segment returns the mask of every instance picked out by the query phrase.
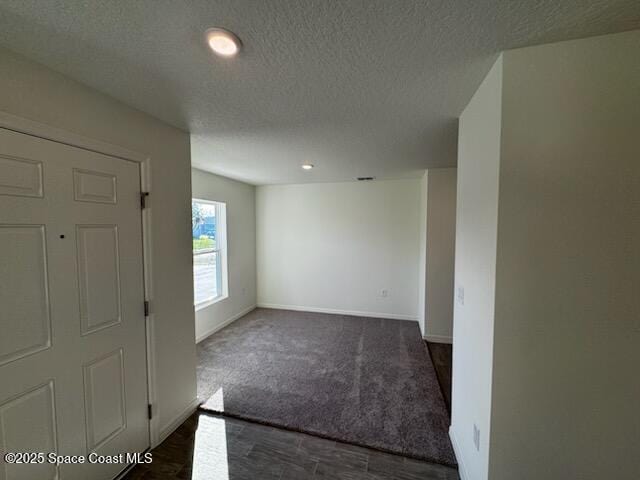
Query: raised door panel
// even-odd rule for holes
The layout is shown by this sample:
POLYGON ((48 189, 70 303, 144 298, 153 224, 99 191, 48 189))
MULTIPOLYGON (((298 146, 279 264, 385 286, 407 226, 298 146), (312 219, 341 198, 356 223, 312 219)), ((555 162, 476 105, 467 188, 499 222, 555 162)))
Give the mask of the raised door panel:
POLYGON ((0 225, 0 298, 0 322, 2 329, 0 336, 0 365, 22 358, 50 347, 51 341, 49 294, 47 274, 47 258, 45 236, 45 227, 41 225, 0 225))
POLYGON ((74 197, 75 201, 116 204, 117 200, 117 176, 107 173, 78 169, 73 169, 74 193, 74 197))
POLYGON ((103 446, 126 428, 126 417, 124 381, 124 368, 123 349, 118 350, 83 367, 84 375, 84 391, 86 414, 86 431, 88 452, 92 452, 103 446))
MULTIPOLYGON (((0 405, 0 454, 3 458, 7 452, 43 452, 56 452, 57 446, 54 395, 54 386, 53 381, 49 381, 0 405)), ((58 470, 56 466, 45 461, 41 463, 19 464, 10 464, 3 461, 0 464, 0 480, 29 480, 36 479, 49 480, 58 478, 58 470)))
POLYGON ((120 272, 118 238, 118 228, 114 225, 82 225, 77 227, 77 256, 80 306, 81 322, 81 333, 86 335, 121 322, 120 272))
POLYGON ((34 197, 43 197, 42 162, 4 155, 0 155, 0 195, 8 195, 34 197))

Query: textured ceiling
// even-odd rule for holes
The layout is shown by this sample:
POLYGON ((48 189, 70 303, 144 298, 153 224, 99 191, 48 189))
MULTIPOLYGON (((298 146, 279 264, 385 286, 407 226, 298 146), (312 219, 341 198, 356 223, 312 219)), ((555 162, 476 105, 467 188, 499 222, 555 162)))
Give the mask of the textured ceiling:
POLYGON ((356 176, 399 178, 415 176, 424 168, 456 165, 457 119, 498 52, 510 48, 640 28, 640 2, 636 0, 490 0, 299 0, 283 1, 203 0, 65 0, 0 0, 0 44, 35 60, 193 134, 193 166, 257 184, 352 180, 356 176), (210 26, 223 26, 237 33, 244 43, 244 51, 234 60, 215 58, 204 45, 203 33, 210 26), (309 173, 299 168, 306 161, 317 166, 309 173))

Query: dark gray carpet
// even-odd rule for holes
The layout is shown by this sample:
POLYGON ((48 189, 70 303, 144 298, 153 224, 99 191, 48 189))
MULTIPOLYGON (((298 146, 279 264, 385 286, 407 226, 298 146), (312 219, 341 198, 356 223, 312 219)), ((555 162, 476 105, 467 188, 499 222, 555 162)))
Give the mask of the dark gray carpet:
POLYGON ((416 322, 264 309, 256 309, 210 337, 198 345, 198 392, 201 399, 208 399, 200 408, 267 424, 447 465, 456 465, 448 434, 449 420, 435 372, 416 322))

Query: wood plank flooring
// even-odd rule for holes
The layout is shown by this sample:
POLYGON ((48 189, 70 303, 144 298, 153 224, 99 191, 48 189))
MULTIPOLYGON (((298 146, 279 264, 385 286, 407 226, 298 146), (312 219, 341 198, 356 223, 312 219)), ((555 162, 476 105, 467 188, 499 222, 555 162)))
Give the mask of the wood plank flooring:
POLYGON ((428 349, 430 353, 431 359, 434 365, 438 379, 447 407, 449 414, 451 414, 451 395, 452 373, 452 345, 448 344, 429 342, 427 342, 428 349))
POLYGON ((131 480, 179 479, 184 480, 281 480, 330 479, 355 480, 459 480, 456 469, 424 462, 303 434, 226 417, 197 412, 193 415, 160 445, 152 451, 153 463, 136 466, 124 479, 131 480))

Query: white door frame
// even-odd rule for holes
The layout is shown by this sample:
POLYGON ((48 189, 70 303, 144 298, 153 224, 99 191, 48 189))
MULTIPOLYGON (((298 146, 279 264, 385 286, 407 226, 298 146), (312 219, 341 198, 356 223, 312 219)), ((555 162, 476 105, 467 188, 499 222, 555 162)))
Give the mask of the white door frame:
MULTIPOLYGON (((149 155, 131 150, 112 144, 90 138, 49 125, 0 111, 0 128, 6 129, 78 148, 138 163, 140 167, 141 179, 141 191, 151 193, 151 159, 149 155)), ((153 265, 151 253, 152 249, 152 199, 142 211, 143 258, 144 286, 145 299, 151 306, 149 313, 145 320, 147 369, 148 400, 152 407, 153 412, 152 417, 149 421, 149 441, 151 449, 160 442, 160 430, 156 391, 157 381, 155 367, 155 340, 153 302, 153 265)))

